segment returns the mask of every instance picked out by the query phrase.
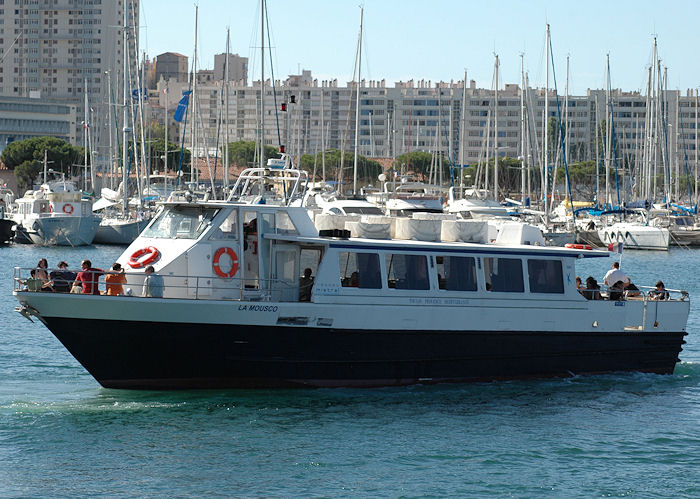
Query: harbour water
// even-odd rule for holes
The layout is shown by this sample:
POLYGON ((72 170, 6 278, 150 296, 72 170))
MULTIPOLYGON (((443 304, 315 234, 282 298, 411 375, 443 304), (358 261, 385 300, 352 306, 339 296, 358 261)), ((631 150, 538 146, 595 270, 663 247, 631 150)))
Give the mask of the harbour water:
MULTIPOLYGON (((689 290, 692 304, 685 347, 673 375, 619 374, 561 379, 363 390, 345 389, 241 391, 137 392, 102 389, 40 323, 31 323, 12 310, 17 303, 12 296, 12 266, 32 266, 44 256, 52 267, 61 259, 76 267, 82 258, 90 258, 95 266, 107 268, 124 249, 119 247, 55 248, 16 245, 0 249, 0 311, 3 323, 0 333, 0 497, 109 496, 310 496, 395 497, 399 496, 478 497, 700 497, 700 287, 700 250, 674 249, 668 252, 624 252, 622 267, 637 285, 651 285, 661 277, 668 288, 689 290)), ((602 278, 612 260, 579 261, 579 276, 602 278)))

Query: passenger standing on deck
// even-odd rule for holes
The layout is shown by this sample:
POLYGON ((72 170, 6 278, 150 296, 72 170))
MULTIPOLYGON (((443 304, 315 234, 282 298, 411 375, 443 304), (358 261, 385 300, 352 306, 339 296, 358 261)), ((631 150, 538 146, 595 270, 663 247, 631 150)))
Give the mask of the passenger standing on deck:
POLYGON ((78 273, 75 280, 74 285, 82 285, 82 290, 83 294, 88 294, 99 295, 99 277, 103 275, 104 271, 100 269, 92 267, 91 261, 86 259, 81 262, 81 272, 78 273))
POLYGON ((144 280, 142 296, 145 297, 163 298, 163 277, 156 273, 153 266, 150 265, 145 268, 146 279, 144 280))
POLYGON ((127 283, 126 276, 125 278, 124 270, 119 263, 114 263, 110 272, 107 272, 105 276, 106 294, 110 296, 118 296, 124 294, 123 285, 127 283))
POLYGON ((611 287, 619 281, 622 281, 624 285, 630 282, 630 277, 623 273, 620 269, 620 265, 618 261, 614 261, 611 270, 608 271, 604 277, 604 285, 611 287))

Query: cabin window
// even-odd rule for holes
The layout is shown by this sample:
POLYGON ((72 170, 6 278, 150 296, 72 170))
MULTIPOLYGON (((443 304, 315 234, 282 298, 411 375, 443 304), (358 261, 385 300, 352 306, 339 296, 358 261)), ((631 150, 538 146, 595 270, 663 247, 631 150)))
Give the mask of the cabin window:
POLYGON ((421 255, 393 254, 387 254, 386 258, 387 280, 389 288, 415 290, 428 290, 430 287, 427 268, 427 260, 425 256, 421 255))
POLYGON ((484 272, 487 291, 502 292, 524 292, 524 284, 522 268, 522 263, 520 259, 506 258, 484 258, 484 272))
POLYGON ((211 237, 211 239, 218 240, 234 240, 238 239, 238 210, 234 209, 221 224, 211 237))
POLYGON ((293 234, 295 235, 299 233, 296 228, 288 214, 288 213, 282 211, 278 211, 275 218, 276 226, 275 224, 276 233, 281 234, 293 234))
POLYGON ((342 287, 353 287, 369 289, 379 289, 382 287, 381 282, 381 275, 379 257, 376 253, 339 252, 339 258, 340 274, 342 287))
POLYGON ((438 277, 439 289, 443 290, 458 291, 477 291, 476 265, 475 258, 471 257, 443 256, 437 256, 436 260, 438 277))
POLYGON ((220 209, 204 208, 196 206, 176 205, 167 208, 161 212, 151 224, 142 234, 143 237, 156 238, 196 239, 208 228, 212 220, 220 209))
POLYGON ((534 293, 564 293, 563 278, 561 261, 557 260, 536 260, 528 259, 528 267, 530 291, 534 293))

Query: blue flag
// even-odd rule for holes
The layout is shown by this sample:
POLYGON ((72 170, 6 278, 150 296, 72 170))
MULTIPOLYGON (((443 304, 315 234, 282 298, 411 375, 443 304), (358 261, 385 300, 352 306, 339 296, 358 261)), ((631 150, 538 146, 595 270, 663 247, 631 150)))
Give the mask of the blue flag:
POLYGON ((183 92, 183 96, 180 100, 174 115, 174 120, 181 123, 188 105, 189 97, 192 92, 191 90, 183 92))

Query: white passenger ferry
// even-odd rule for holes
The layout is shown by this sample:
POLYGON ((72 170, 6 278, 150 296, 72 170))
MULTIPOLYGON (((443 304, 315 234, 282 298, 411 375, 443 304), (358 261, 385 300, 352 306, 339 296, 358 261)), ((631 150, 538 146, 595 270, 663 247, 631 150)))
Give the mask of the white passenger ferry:
MULTIPOLYGON (((256 169, 233 190, 241 196, 224 201, 172 201, 164 203, 151 223, 118 260, 126 269, 131 296, 78 295, 14 290, 23 315, 40 319, 102 386, 111 388, 164 389, 227 387, 345 386, 360 387, 562 376, 619 371, 672 373, 683 344, 690 303, 686 292, 673 292, 670 300, 656 301, 647 296, 625 300, 587 300, 575 289, 575 264, 578 259, 608 257, 608 253, 581 248, 554 248, 537 245, 542 239, 516 228, 517 240, 506 244, 504 235, 496 244, 438 241, 350 238, 345 230, 319 234, 304 208, 292 206, 301 176, 292 173, 280 183, 268 170, 256 169), (145 266, 151 264, 164 279, 163 298, 140 298, 145 266), (268 197, 252 196, 253 205, 246 189, 254 185, 268 197)), ((451 227, 480 222, 445 220, 451 227)))

